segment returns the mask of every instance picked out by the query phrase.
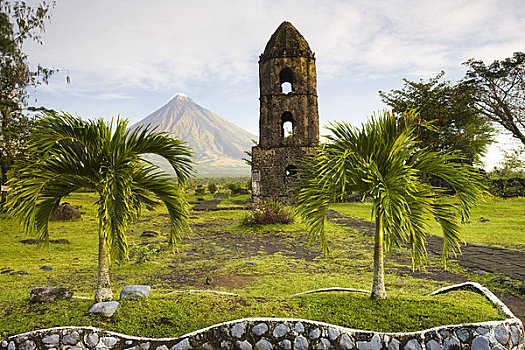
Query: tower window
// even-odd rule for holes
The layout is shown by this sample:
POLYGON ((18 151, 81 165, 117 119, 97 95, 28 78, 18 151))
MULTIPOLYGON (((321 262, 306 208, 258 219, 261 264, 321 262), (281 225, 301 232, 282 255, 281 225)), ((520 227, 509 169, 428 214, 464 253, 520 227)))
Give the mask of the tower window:
POLYGON ((286 94, 292 92, 292 84, 288 82, 286 82, 281 84, 281 93, 286 94))
POLYGON ((279 83, 280 85, 281 93, 286 94, 287 94, 294 91, 293 85, 294 81, 294 76, 292 70, 289 68, 285 68, 280 72, 279 77, 279 83))
POLYGON ((286 167, 285 172, 286 177, 288 177, 295 176, 298 172, 298 170, 296 166, 294 165, 290 165, 286 167))
POLYGON ((285 138, 293 135, 294 131, 294 122, 292 114, 289 112, 284 112, 281 117, 281 136, 285 138))

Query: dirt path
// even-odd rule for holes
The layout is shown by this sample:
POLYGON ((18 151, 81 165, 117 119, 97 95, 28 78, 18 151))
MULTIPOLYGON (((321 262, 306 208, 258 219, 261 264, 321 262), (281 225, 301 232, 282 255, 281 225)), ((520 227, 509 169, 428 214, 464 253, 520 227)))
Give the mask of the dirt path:
MULTIPOLYGON (((525 282, 525 252, 495 247, 472 244, 466 244, 461 247, 462 255, 458 256, 455 260, 460 265, 467 268, 473 272, 482 275, 486 273, 498 273, 511 278, 515 280, 525 282)), ((497 292, 495 293, 514 313, 518 317, 525 323, 525 298, 519 294, 525 295, 525 285, 519 286, 512 282, 504 278, 497 278, 498 282, 505 286, 516 290, 516 294, 504 292, 497 292)), ((333 210, 329 210, 326 217, 328 221, 347 228, 354 229, 366 235, 373 236, 375 227, 374 223, 357 218, 348 217, 333 210)), ((451 272, 436 268, 430 268, 427 272, 423 273, 419 272, 413 272, 409 269, 401 273, 416 277, 448 282, 455 283, 465 282, 468 279, 464 276, 451 273, 451 272)), ((441 255, 443 244, 443 237, 431 236, 428 239, 427 249, 429 253, 437 256, 441 255)))

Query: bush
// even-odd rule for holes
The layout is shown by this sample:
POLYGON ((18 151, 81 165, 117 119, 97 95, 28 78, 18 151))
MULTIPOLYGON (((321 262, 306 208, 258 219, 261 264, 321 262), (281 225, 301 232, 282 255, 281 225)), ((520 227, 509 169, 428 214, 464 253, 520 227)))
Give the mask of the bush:
POLYGON ((214 194, 217 190, 217 185, 214 183, 212 182, 208 184, 208 191, 212 194, 214 194))
POLYGON ((490 193, 496 196, 504 198, 521 197, 525 197, 525 178, 511 178, 507 179, 503 178, 488 180, 488 184, 490 193))
POLYGON ((253 203, 253 207, 245 216, 242 223, 244 225, 256 225, 279 224, 277 223, 287 224, 292 222, 292 212, 288 206, 276 200, 258 200, 253 203))
POLYGON ((195 190, 195 195, 199 196, 203 196, 205 193, 205 189, 202 184, 198 184, 195 190))
POLYGON ((225 187, 231 191, 233 192, 234 191, 238 188, 239 188, 239 185, 236 183, 227 183, 225 187))

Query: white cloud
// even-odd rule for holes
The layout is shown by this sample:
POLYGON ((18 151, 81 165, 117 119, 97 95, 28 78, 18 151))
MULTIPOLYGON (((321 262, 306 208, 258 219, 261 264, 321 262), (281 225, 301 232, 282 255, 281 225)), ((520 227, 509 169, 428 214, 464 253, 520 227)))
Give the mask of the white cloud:
POLYGON ((408 75, 427 74, 458 65, 469 57, 494 58, 510 56, 511 52, 525 49, 522 34, 525 30, 525 21, 521 15, 519 1, 384 1, 309 1, 291 2, 251 0, 241 1, 136 1, 69 0, 58 1, 42 47, 30 47, 30 56, 34 61, 55 67, 68 67, 75 83, 73 88, 100 90, 126 89, 183 90, 193 83, 225 82, 235 85, 256 78, 257 58, 271 34, 282 20, 291 20, 307 39, 318 58, 319 75, 326 79, 359 79, 393 74, 408 75))

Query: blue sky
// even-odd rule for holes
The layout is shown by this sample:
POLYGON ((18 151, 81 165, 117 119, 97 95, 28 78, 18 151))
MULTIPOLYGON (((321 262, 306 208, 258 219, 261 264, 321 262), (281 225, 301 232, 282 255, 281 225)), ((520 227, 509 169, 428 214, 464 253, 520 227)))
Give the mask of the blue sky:
MULTIPOLYGON (((41 45, 28 44, 25 49, 33 63, 61 69, 47 86, 40 87, 32 93, 32 103, 70 112, 86 118, 125 116, 133 123, 145 117, 168 101, 180 91, 199 104, 253 133, 257 133, 259 116, 258 59, 271 35, 282 21, 288 20, 303 34, 317 58, 319 109, 322 126, 334 120, 346 121, 358 125, 374 112, 385 108, 378 96, 378 91, 401 88, 403 77, 411 80, 426 79, 444 70, 447 79, 455 81, 464 75, 464 67, 460 64, 470 58, 482 59, 487 62, 508 57, 515 51, 525 51, 525 3, 521 0, 360 1, 312 0, 265 1, 151 0, 147 1, 127 0, 58 0, 41 45), (66 84, 66 74, 70 76, 72 84, 66 84)), ((486 163, 489 168, 497 163, 500 146, 492 147, 486 163)))

